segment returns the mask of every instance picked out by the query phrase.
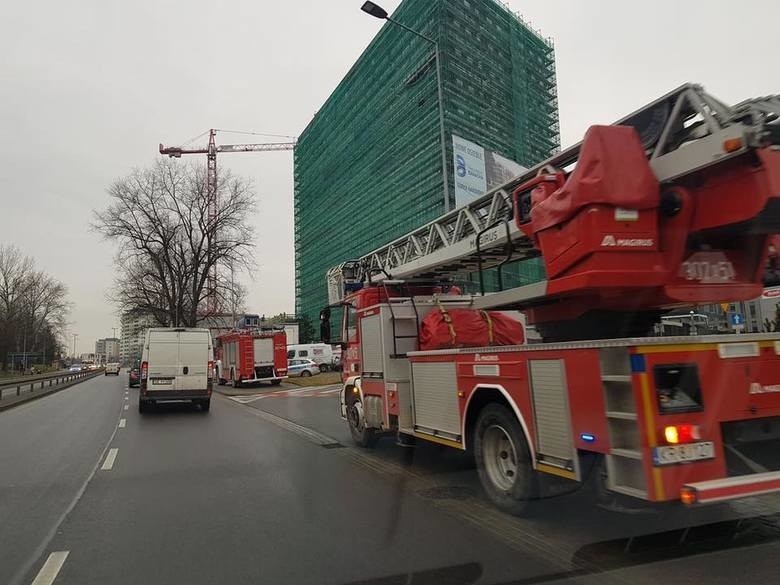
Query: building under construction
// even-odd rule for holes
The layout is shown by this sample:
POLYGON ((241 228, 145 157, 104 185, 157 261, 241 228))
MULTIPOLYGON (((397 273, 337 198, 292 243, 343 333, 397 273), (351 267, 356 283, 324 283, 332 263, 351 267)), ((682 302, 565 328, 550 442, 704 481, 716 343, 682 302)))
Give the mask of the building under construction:
MULTIPOLYGON (((553 45, 496 0, 404 0, 391 18, 438 42, 441 76, 441 115, 434 44, 391 22, 386 23, 300 136, 295 153, 295 229, 296 313, 314 318, 327 301, 325 274, 328 268, 346 260, 360 256, 470 200, 519 173, 516 163, 528 168, 560 148, 553 45)), ((528 283, 544 277, 539 264, 532 262, 516 267, 509 276, 528 283)))

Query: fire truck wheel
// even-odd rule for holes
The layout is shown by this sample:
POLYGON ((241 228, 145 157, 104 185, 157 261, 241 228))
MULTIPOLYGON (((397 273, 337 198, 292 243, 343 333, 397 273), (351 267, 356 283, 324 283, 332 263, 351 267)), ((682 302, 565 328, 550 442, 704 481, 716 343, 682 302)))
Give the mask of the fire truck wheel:
POLYGON ((474 450, 478 472, 482 485, 490 499, 501 509, 513 515, 520 515, 535 494, 536 478, 532 467, 529 449, 522 429, 514 414, 505 406, 498 404, 489 404, 481 411, 476 424, 474 450))
POLYGON ((347 417, 352 438, 357 445, 366 448, 370 448, 374 446, 379 439, 374 429, 366 428, 362 405, 362 403, 359 399, 355 399, 347 408, 347 417))

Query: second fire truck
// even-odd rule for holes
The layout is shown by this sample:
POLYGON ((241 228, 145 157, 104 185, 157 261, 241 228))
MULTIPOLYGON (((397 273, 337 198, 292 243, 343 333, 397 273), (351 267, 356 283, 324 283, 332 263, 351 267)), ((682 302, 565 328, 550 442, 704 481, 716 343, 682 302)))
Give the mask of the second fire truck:
POLYGON ((242 318, 236 328, 218 336, 215 345, 215 358, 216 362, 215 377, 220 385, 229 384, 236 388, 246 384, 265 382, 277 385, 287 377, 287 339, 284 329, 261 327, 257 316, 247 315, 242 318))

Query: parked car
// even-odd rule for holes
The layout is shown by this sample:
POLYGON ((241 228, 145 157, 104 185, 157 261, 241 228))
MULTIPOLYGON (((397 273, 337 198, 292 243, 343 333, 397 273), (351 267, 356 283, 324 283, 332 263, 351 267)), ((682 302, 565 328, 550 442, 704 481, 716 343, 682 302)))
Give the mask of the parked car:
POLYGON ((213 379, 214 355, 210 330, 205 328, 151 328, 147 330, 143 349, 140 374, 139 413, 146 413, 149 407, 158 402, 179 401, 189 401, 200 406, 203 411, 209 411, 213 379))
POLYGON ((140 382, 140 361, 135 361, 129 371, 129 387, 135 387, 139 386, 140 382))
POLYGON ((310 359, 293 359, 288 361, 288 371, 287 369, 288 376, 296 376, 307 377, 319 374, 321 370, 320 365, 310 359))
POLYGON ((323 343, 315 343, 313 344, 295 344, 287 346, 287 356, 288 360, 301 359, 307 359, 316 362, 320 367, 320 371, 325 372, 334 368, 334 353, 331 345, 323 343))
POLYGON ((104 375, 108 375, 110 374, 119 376, 120 371, 120 364, 113 362, 111 363, 107 363, 104 371, 104 375))

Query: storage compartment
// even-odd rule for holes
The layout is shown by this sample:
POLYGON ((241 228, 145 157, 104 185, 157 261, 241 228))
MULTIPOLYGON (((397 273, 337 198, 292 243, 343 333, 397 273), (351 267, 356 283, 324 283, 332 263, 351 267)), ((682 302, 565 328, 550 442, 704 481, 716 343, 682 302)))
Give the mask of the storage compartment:
POLYGON ((461 441, 461 424, 455 364, 451 362, 413 362, 411 365, 414 388, 413 396, 414 414, 414 427, 416 431, 461 441))

